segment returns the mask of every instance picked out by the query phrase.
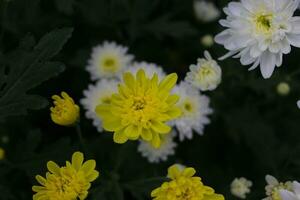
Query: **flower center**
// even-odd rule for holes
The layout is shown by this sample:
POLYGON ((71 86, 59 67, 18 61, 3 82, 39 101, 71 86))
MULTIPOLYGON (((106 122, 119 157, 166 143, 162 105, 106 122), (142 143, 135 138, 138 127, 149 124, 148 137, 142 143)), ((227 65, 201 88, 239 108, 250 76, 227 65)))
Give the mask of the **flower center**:
POLYGON ((107 96, 100 98, 99 103, 110 104, 111 102, 111 96, 107 96))
POLYGON ((184 106, 185 111, 191 112, 193 109, 193 108, 192 104, 188 101, 185 102, 183 108, 184 106))
POLYGON ((114 66, 115 64, 115 60, 110 58, 108 60, 107 58, 104 62, 104 64, 106 68, 110 68, 114 66))
POLYGON ((63 100, 56 105, 55 106, 53 110, 53 114, 54 113, 59 116, 63 116, 64 114, 68 113, 68 112, 70 109, 70 105, 64 100, 63 100))
POLYGON ((260 14, 258 15, 257 15, 254 21, 255 23, 257 33, 258 32, 266 34, 271 33, 272 23, 273 15, 271 14, 260 14))
POLYGON ((100 67, 104 68, 103 69, 103 70, 111 72, 114 72, 118 70, 119 66, 118 61, 115 57, 111 56, 107 56, 109 57, 105 57, 101 62, 100 67))
POLYGON ((143 110, 146 104, 146 102, 144 98, 141 98, 134 100, 133 106, 132 106, 135 111, 142 110, 143 110))

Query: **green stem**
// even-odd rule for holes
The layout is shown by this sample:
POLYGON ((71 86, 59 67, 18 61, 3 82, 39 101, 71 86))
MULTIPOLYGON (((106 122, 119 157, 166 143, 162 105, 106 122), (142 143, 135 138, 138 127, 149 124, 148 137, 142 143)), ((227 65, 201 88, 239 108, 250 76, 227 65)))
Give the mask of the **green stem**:
POLYGON ((78 122, 75 126, 76 131, 77 133, 78 139, 80 143, 81 147, 85 154, 86 153, 87 153, 86 147, 82 134, 80 123, 78 122))

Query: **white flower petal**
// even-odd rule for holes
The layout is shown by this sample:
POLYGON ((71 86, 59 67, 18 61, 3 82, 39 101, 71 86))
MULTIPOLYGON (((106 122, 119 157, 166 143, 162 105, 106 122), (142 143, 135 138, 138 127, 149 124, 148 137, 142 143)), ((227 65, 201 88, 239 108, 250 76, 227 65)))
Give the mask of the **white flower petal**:
POLYGON ((260 69, 262 74, 265 79, 270 78, 275 68, 276 64, 276 54, 274 54, 268 51, 266 51, 261 55, 260 62, 260 69))

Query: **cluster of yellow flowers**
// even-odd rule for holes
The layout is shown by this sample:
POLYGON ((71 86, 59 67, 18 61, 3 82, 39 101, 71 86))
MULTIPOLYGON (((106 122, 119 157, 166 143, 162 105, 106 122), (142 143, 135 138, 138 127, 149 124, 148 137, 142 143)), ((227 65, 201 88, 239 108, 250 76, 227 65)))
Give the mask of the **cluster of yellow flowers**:
MULTIPOLYGON (((124 143, 128 140, 136 140, 141 139, 148 142, 157 148, 161 145, 161 140, 165 135, 170 133, 171 129, 167 122, 181 116, 180 108, 175 105, 179 99, 179 95, 170 93, 177 81, 177 74, 173 73, 160 80, 156 73, 151 77, 147 77, 144 70, 141 69, 134 75, 128 72, 123 75, 124 82, 118 86, 118 93, 113 94, 110 99, 109 103, 101 104, 96 107, 96 113, 103 121, 103 129, 114 133, 113 138, 116 143, 124 143)), ((33 191, 37 193, 33 197, 34 200, 73 200, 78 199, 82 200, 86 198, 92 182, 98 177, 99 173, 95 169, 96 163, 93 159, 83 163, 83 153, 77 152, 72 155, 72 162, 66 162, 66 166, 60 167, 52 161, 48 162, 47 166, 49 171, 44 178, 38 175, 36 178, 41 186, 33 186, 33 191)), ((213 189, 203 184, 200 177, 193 177, 196 172, 193 168, 186 168, 181 170, 175 165, 169 168, 168 176, 171 180, 168 182, 163 183, 161 187, 154 190, 150 195, 156 200, 225 200, 222 195, 215 194, 213 189)), ((54 107, 50 107, 52 121, 58 125, 69 126, 73 125, 79 121, 79 107, 67 93, 62 92, 61 97, 57 95, 53 95, 54 107)))

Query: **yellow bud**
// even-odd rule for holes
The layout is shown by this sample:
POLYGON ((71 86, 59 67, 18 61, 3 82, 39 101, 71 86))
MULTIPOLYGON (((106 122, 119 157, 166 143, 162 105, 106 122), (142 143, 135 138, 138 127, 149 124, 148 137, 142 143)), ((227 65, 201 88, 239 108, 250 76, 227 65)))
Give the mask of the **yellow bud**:
POLYGON ((290 88, 289 84, 285 82, 282 82, 278 84, 277 87, 277 93, 280 95, 285 96, 289 94, 290 92, 290 88))
POLYGON ((50 108, 51 114, 51 118, 53 122, 59 125, 65 126, 69 126, 74 124, 78 121, 79 117, 80 110, 79 106, 75 104, 73 99, 65 92, 61 92, 61 97, 57 95, 53 95, 52 97, 54 106, 50 108))

